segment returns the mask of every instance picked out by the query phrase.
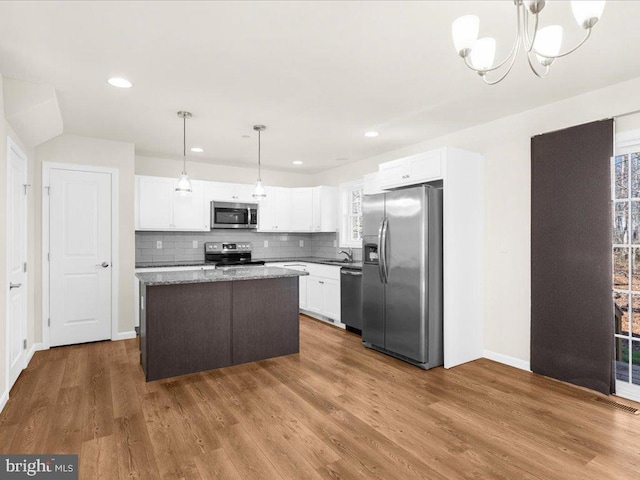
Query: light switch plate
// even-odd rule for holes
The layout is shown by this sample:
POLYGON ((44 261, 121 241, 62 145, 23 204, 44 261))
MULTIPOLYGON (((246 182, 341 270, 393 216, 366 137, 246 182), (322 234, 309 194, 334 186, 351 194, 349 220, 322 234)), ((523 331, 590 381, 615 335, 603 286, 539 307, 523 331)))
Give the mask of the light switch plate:
POLYGON ((299 240, 299 246, 302 247, 304 246, 304 240, 299 240))
POLYGON ((158 240, 156 243, 156 248, 158 249, 162 249, 162 241, 158 240))
POLYGON ((334 248, 337 247, 337 240, 333 240, 333 246, 334 248))
POLYGON ((193 248, 196 249, 198 248, 198 241, 194 240, 192 243, 193 248))
POLYGON ((269 245, 268 240, 264 240, 264 248, 268 248, 269 245))

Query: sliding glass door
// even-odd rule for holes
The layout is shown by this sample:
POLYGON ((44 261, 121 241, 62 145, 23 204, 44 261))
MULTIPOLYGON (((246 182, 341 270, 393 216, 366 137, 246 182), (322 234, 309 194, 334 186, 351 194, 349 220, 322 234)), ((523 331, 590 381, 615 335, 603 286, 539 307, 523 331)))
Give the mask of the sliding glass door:
POLYGON ((615 359, 616 391, 618 395, 640 401, 640 152, 616 155, 612 161, 613 229, 613 292, 615 307, 615 359))

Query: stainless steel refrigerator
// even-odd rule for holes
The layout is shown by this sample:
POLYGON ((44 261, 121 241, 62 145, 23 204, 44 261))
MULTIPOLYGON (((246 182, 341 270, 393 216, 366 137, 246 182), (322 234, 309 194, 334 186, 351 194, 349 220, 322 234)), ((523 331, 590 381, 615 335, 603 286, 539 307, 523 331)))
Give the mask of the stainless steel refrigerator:
POLYGON ((443 201, 441 185, 423 185, 375 195, 365 195, 363 202, 363 314, 362 339, 366 346, 394 356, 425 369, 432 368, 443 364, 443 320, 442 215, 443 201))

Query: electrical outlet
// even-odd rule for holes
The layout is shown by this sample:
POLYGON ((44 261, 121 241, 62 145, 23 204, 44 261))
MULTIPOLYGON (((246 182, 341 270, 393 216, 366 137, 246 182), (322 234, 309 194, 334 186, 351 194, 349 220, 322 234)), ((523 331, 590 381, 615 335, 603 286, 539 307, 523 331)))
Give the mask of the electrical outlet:
POLYGON ((156 248, 158 249, 162 249, 162 241, 158 240, 156 243, 156 248))
POLYGON ((264 248, 268 248, 269 244, 268 240, 264 240, 264 248))
POLYGON ((199 248, 198 247, 198 241, 194 240, 192 243, 192 247, 195 249, 199 248))
POLYGON ((299 246, 302 247, 304 246, 304 240, 300 240, 299 242, 299 246))

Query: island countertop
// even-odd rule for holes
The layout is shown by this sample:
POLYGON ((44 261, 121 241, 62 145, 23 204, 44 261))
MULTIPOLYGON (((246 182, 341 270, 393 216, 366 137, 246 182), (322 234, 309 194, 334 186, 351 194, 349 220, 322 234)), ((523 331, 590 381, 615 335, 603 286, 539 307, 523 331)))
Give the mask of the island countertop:
POLYGON ((184 284, 252 280, 294 277, 308 275, 308 272, 300 271, 277 267, 255 267, 239 268, 235 267, 233 268, 220 268, 208 270, 159 272, 137 273, 136 276, 142 284, 147 286, 184 284))

